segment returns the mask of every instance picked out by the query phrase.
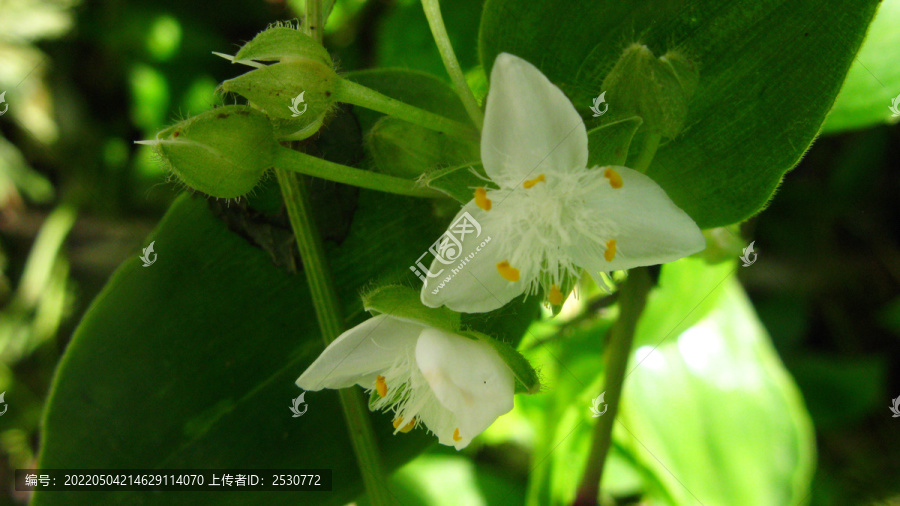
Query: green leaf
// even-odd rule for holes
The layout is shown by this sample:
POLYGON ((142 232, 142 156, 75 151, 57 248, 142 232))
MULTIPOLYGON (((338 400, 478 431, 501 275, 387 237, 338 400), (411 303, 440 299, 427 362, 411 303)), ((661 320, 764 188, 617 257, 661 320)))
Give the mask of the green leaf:
MULTIPOLYGON (((379 18, 377 29, 377 41, 374 45, 377 52, 378 65, 386 67, 403 67, 428 72, 446 79, 447 75, 425 16, 421 2, 415 1, 403 1, 393 3, 385 14, 379 18)), ((449 38, 462 68, 466 70, 477 65, 477 23, 472 22, 480 17, 484 0, 457 0, 452 3, 442 4, 442 15, 449 38)))
POLYGON ((822 129, 822 133, 832 133, 871 126, 887 122, 896 122, 897 118, 890 109, 892 102, 900 93, 900 65, 896 64, 900 56, 900 11, 900 0, 883 0, 873 21, 869 28, 865 41, 848 73, 837 99, 822 129))
MULTIPOLYGON (((332 494, 269 493, 263 492, 222 494, 98 492, 90 495, 63 492, 35 493, 35 505, 122 504, 346 504, 361 491, 361 482, 335 391, 307 393, 308 412, 301 418, 292 418, 288 407, 299 392, 293 381, 318 355, 323 347, 303 273, 290 274, 273 266, 267 252, 255 247, 212 215, 204 199, 181 197, 147 242, 154 241, 159 260, 145 269, 135 256, 120 268, 85 315, 59 366, 46 411, 39 467, 50 468, 333 468, 336 483, 332 494)), ((404 274, 414 280, 407 267, 445 228, 444 220, 432 217, 430 202, 373 192, 360 192, 350 232, 326 248, 349 325, 366 318, 357 293, 372 277, 404 274)), ((394 436, 389 416, 371 414, 385 464, 394 468, 435 440, 421 431, 394 436)), ((493 315, 520 329, 533 314, 522 312, 514 315, 493 315)), ((504 335, 516 343, 521 333, 510 332, 504 335)), ((474 326, 479 330, 492 331, 489 326, 474 326)))
MULTIPOLYGON (((653 471, 677 504, 798 504, 807 500, 815 463, 815 451, 813 427, 797 388, 778 357, 739 283, 733 276, 718 290, 722 291, 718 304, 700 321, 679 335, 673 335, 655 347, 646 346, 635 349, 634 364, 627 378, 615 438, 647 468, 653 471)), ((647 311, 642 318, 651 319, 659 317, 659 311, 647 311)), ((642 342, 657 340, 657 336, 640 335, 642 342)))
POLYGON ((538 66, 550 80, 559 85, 583 114, 588 116, 592 98, 601 93, 600 84, 630 42, 646 44, 656 55, 675 49, 699 66, 699 80, 682 133, 660 148, 647 172, 703 229, 742 221, 763 208, 784 174, 797 163, 818 132, 861 43, 878 0, 841 0, 825 8, 819 3, 778 0, 739 0, 726 3, 710 0, 675 2, 656 0, 638 3, 577 0, 569 2, 533 1, 524 9, 518 0, 486 0, 480 34, 480 55, 487 74, 500 51, 515 54, 538 66))
POLYGON ((657 287, 649 294, 644 314, 637 324, 634 346, 655 345, 662 340, 675 337, 702 319, 712 308, 716 307, 723 292, 720 288, 731 278, 738 268, 735 262, 726 262, 715 265, 707 265, 705 260, 698 258, 687 258, 665 265, 661 272, 657 287))
MULTIPOLYGON (((810 483, 814 452, 812 426, 797 389, 778 358, 733 274, 734 264, 710 266, 698 259, 686 259, 663 266, 661 286, 653 289, 637 330, 634 354, 625 383, 621 409, 601 489, 620 497, 638 494, 649 504, 798 504, 810 483), (691 300, 678 305, 677 301, 690 291, 698 292, 691 300), (676 479, 697 496, 692 497, 676 479), (706 303, 697 304, 707 294, 706 303)), ((540 456, 531 473, 528 501, 532 504, 572 504, 592 437, 591 400, 603 392, 603 343, 613 318, 601 318, 566 334, 564 338, 533 348, 525 355, 532 363, 541 364, 541 380, 553 388, 553 395, 521 396, 511 417, 523 414, 536 423, 534 455, 540 456)), ((530 332, 539 340, 555 334, 546 324, 534 324, 530 332)))
POLYGON ((407 320, 411 320, 449 331, 457 331, 460 327, 460 314, 443 307, 439 308, 431 308, 423 305, 420 300, 419 292, 407 286, 397 285, 385 285, 372 290, 362 296, 363 305, 365 310, 373 314, 386 314, 407 320))
MULTIPOLYGON (((462 454, 424 454, 397 471, 391 479, 393 485, 392 489, 399 504, 406 506, 446 506, 473 505, 510 506, 523 504, 524 499, 521 485, 509 477, 495 473, 488 466, 480 465, 462 454)), ((368 506, 372 503, 364 499, 357 503, 361 506, 368 506)))

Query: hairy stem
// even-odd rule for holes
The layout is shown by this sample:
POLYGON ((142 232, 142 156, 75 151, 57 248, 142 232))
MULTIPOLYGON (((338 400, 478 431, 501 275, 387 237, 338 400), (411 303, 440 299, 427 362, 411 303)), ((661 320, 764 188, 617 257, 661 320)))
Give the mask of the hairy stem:
POLYGON ((635 328, 646 303, 647 296, 651 287, 651 280, 646 268, 631 269, 620 291, 620 314, 611 331, 606 357, 605 380, 604 384, 608 409, 606 413, 598 419, 594 428, 592 444, 584 474, 574 504, 578 506, 596 506, 605 460, 612 443, 612 431, 622 392, 626 369, 631 352, 635 328))
POLYGON ((422 0, 423 7, 433 36, 446 69, 452 80, 459 96, 468 114, 479 131, 483 128, 484 116, 465 78, 449 39, 441 14, 439 0, 422 0))

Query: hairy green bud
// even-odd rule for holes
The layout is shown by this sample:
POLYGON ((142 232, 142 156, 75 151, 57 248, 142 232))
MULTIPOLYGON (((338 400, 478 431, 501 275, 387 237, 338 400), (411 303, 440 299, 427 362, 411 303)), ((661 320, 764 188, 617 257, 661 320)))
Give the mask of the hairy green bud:
POLYGON ((325 113, 330 110, 334 102, 334 92, 340 79, 331 67, 312 59, 289 60, 262 67, 222 83, 221 87, 224 91, 236 93, 248 99, 250 103, 266 113, 272 120, 278 135, 282 136, 309 128, 314 127, 310 135, 318 128, 325 113))
POLYGON ((646 128, 664 137, 673 138, 682 130, 687 114, 689 102, 696 90, 699 78, 696 65, 679 53, 672 51, 659 58, 655 57, 648 47, 641 44, 633 44, 626 49, 602 84, 602 88, 607 94, 607 100, 618 114, 637 115, 643 119, 646 128))
POLYGON ((333 61, 323 46, 304 33, 290 26, 275 25, 262 32, 244 46, 233 56, 215 53, 233 62, 250 66, 256 69, 221 84, 221 90, 246 97, 251 104, 266 113, 272 122, 277 136, 284 140, 300 140, 313 135, 320 127, 326 115, 333 105, 335 92, 340 80, 333 69, 333 61))
POLYGON ((218 198, 234 198, 250 193, 266 170, 273 166, 274 151, 278 146, 273 136, 272 126, 265 115, 246 106, 226 106, 211 110, 176 124, 158 133, 155 140, 138 142, 153 146, 164 163, 178 178, 191 188, 218 198))

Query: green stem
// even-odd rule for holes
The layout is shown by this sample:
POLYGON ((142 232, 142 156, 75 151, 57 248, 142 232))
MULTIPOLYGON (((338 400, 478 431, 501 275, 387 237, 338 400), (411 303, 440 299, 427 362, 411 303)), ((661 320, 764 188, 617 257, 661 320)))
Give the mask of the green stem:
POLYGON ((478 138, 477 132, 467 125, 396 100, 349 80, 341 79, 335 91, 335 100, 367 108, 402 119, 411 123, 451 135, 477 140, 478 138))
MULTIPOLYGON (((320 235, 312 214, 312 209, 304 180, 298 175, 276 167, 276 173, 288 215, 303 263, 303 269, 309 285, 318 323, 326 346, 335 340, 344 329, 344 319, 329 267, 325 259, 325 254, 320 235)), ((375 438, 362 396, 357 389, 339 389, 339 394, 350 437, 369 499, 373 505, 378 506, 390 504, 390 493, 386 487, 386 479, 375 438)), ((321 42, 323 19, 322 0, 306 0, 307 21, 304 25, 309 35, 321 42)))
POLYGON ((616 322, 612 328, 608 348, 606 352, 605 389, 605 399, 608 405, 608 411, 599 418, 593 432, 593 439, 585 471, 574 504, 578 506, 596 505, 605 461, 611 445, 613 425, 617 414, 622 392, 626 369, 631 352, 635 328, 646 303, 647 296, 652 285, 651 280, 646 268, 637 268, 631 270, 620 291, 620 313, 616 322))
POLYGON ((484 116, 467 82, 456 57, 441 15, 439 0, 422 0, 423 7, 432 33, 445 67, 453 82, 457 92, 467 112, 478 130, 482 131, 484 116))
POLYGON ((319 178, 364 188, 402 195, 427 198, 440 198, 444 196, 436 191, 428 188, 424 188, 415 181, 355 168, 339 164, 287 148, 279 147, 276 151, 274 165, 280 169, 286 170, 319 178))
POLYGON ((647 132, 645 135, 643 145, 636 161, 632 168, 643 173, 649 168, 650 164, 654 157, 661 141, 661 136, 654 132, 647 132))
MULTIPOLYGON (((344 329, 342 312, 326 260, 319 233, 311 213, 311 208, 305 183, 301 177, 281 169, 275 169, 292 228, 299 248, 322 336, 326 346, 339 336, 344 329)), ((385 487, 385 480, 373 430, 367 415, 364 401, 358 390, 349 388, 338 390, 349 432, 369 499, 373 505, 389 505, 389 492, 385 487)))

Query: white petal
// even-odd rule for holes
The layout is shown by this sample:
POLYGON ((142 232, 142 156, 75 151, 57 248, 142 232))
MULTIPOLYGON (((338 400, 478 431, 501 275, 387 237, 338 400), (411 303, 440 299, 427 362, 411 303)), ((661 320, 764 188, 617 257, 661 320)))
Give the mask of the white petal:
MULTIPOLYGON (((594 212, 607 218, 613 231, 608 239, 616 240, 616 252, 612 261, 608 261, 601 255, 586 255, 586 245, 576 248, 571 254, 576 263, 586 269, 593 275, 597 273, 667 263, 703 250, 706 244, 700 229, 691 218, 671 201, 663 189, 650 178, 640 172, 624 167, 610 167, 622 177, 622 187, 615 189, 611 187, 599 194, 595 200, 589 203, 594 212)), ((603 177, 606 167, 590 169, 597 173, 597 177, 603 177)))
MULTIPOLYGON (((459 425, 449 434, 457 450, 467 446, 472 439, 482 432, 500 416, 513 409, 514 378, 511 370, 492 347, 486 343, 449 333, 433 328, 428 328, 421 333, 416 348, 416 360, 419 368, 441 405, 453 413, 459 425), (458 428, 458 442, 453 436, 458 428)), ((444 441, 444 435, 430 427, 444 441)), ((445 433, 451 430, 446 427, 439 427, 445 433)))
POLYGON ((421 300, 424 305, 436 308, 445 305, 454 311, 472 313, 487 312, 501 307, 524 292, 533 273, 529 266, 512 266, 520 269, 520 280, 512 282, 500 275, 496 264, 509 259, 504 257, 502 244, 506 240, 504 226, 506 219, 501 209, 483 210, 477 206, 473 200, 464 206, 440 240, 446 239, 450 245, 441 256, 435 255, 428 272, 438 277, 429 277, 426 272, 426 281, 421 292, 421 300), (466 234, 460 239, 460 234, 454 232, 455 226, 466 213, 477 223, 481 230, 480 234, 474 232, 466 234))
POLYGON ((503 188, 521 187, 525 179, 532 179, 545 172, 583 170, 588 160, 588 141, 584 123, 567 97, 532 64, 514 55, 502 52, 497 58, 492 69, 481 144, 482 162, 489 177, 503 188))
POLYGON ((316 391, 325 388, 337 389, 351 386, 358 383, 367 388, 371 388, 371 376, 390 367, 399 354, 407 352, 411 353, 424 326, 419 324, 385 315, 378 315, 346 331, 333 341, 296 381, 297 386, 307 391, 316 391))

